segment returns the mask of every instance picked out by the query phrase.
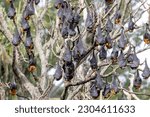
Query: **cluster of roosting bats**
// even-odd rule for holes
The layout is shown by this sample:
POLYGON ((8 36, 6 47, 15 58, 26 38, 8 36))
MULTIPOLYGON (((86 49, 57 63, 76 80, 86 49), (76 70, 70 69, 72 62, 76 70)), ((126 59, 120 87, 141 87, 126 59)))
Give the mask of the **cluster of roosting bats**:
MULTIPOLYGON (((13 35, 12 43, 14 47, 15 49, 15 47, 20 46, 18 45, 22 42, 24 44, 28 57, 29 64, 28 68, 29 72, 33 73, 36 69, 36 62, 34 57, 34 53, 33 52, 34 46, 32 38, 30 26, 28 20, 29 20, 31 16, 35 14, 35 11, 34 4, 37 5, 41 1, 39 0, 28 0, 24 10, 23 13, 21 20, 21 26, 20 31, 17 25, 15 20, 16 12, 14 5, 15 0, 8 0, 9 5, 8 12, 7 14, 9 18, 13 21, 15 27, 15 31, 13 35), (22 39, 22 35, 26 35, 26 39, 24 42, 22 39)), ((10 86, 10 92, 12 95, 16 95, 17 86, 16 83, 11 83, 9 84, 10 86)), ((15 67, 16 61, 15 63, 16 57, 16 53, 14 48, 13 54, 13 63, 12 65, 14 74, 18 77, 18 75, 16 71, 17 68, 15 67)))
MULTIPOLYGON (((91 56, 89 63, 92 70, 96 71, 95 79, 91 81, 90 89, 90 93, 93 98, 97 98, 99 95, 101 90, 103 90, 102 94, 104 98, 109 97, 111 93, 116 94, 119 92, 118 84, 116 78, 117 77, 114 73, 112 76, 112 82, 104 85, 102 76, 100 75, 98 65, 98 58, 102 61, 107 59, 107 50, 112 48, 111 57, 112 64, 118 64, 120 68, 124 68, 128 66, 132 69, 138 69, 134 79, 134 88, 139 89, 142 84, 142 80, 139 74, 138 68, 140 64, 140 62, 137 56, 135 50, 135 46, 126 54, 123 52, 127 46, 128 40, 126 39, 124 27, 122 25, 120 38, 116 41, 111 38, 110 34, 113 29, 113 25, 117 25, 121 23, 121 18, 122 16, 119 8, 118 10, 117 8, 114 18, 113 17, 114 22, 111 20, 109 11, 111 7, 115 0, 105 0, 106 8, 104 13, 108 13, 105 27, 102 28, 100 20, 97 26, 96 21, 97 23, 97 16, 96 9, 93 7, 87 7, 87 17, 85 21, 85 27, 87 32, 95 34, 92 42, 93 44, 93 48, 91 56), (96 50, 96 46, 100 46, 100 50, 96 50), (98 53, 98 57, 97 56, 98 53)), ((31 32, 30 26, 28 20, 30 20, 30 17, 35 14, 35 10, 34 5, 37 5, 41 0, 28 0, 22 15, 21 22, 21 26, 20 31, 17 25, 15 19, 16 13, 14 5, 15 0, 8 0, 9 2, 8 17, 14 22, 15 30, 12 41, 14 48, 18 46, 22 42, 25 46, 28 57, 29 64, 28 69, 32 74, 36 69, 36 62, 33 51, 34 47, 31 32), (22 35, 26 35, 26 41, 22 40, 22 35)), ((72 41, 73 48, 69 43, 65 41, 64 45, 65 51, 62 58, 63 64, 60 64, 60 61, 57 62, 56 69, 54 76, 55 80, 59 80, 63 77, 65 81, 71 82, 75 75, 75 70, 80 60, 86 56, 88 50, 85 49, 82 38, 78 38, 72 41)), ((54 5, 57 10, 57 16, 59 19, 59 28, 61 36, 66 40, 67 38, 73 37, 80 34, 79 25, 81 18, 80 11, 76 8, 72 7, 70 2, 63 0, 56 0, 54 5)), ((146 59, 145 61, 145 67, 143 70, 142 77, 147 80, 150 76, 150 70, 148 66, 146 59)), ((146 44, 150 44, 150 39, 149 26, 147 23, 145 33, 143 39, 146 44)), ((132 13, 130 16, 128 23, 128 31, 132 32, 135 28, 135 22, 134 24, 132 13)), ((10 90, 12 95, 16 95, 17 85, 14 83, 10 83, 10 90)), ((16 55, 14 50, 13 57, 14 57, 13 62, 13 66, 15 66, 15 59, 16 55)), ((13 70, 15 74, 15 67, 13 67, 13 70)))
MULTIPOLYGON (((115 41, 111 38, 110 33, 111 33, 113 29, 113 25, 115 24, 116 25, 120 24, 121 22, 121 18, 122 16, 120 11, 118 8, 117 10, 114 17, 114 24, 111 20, 110 17, 110 13, 107 12, 109 11, 114 1, 115 0, 105 0, 106 7, 105 12, 105 13, 109 13, 108 14, 106 24, 104 28, 101 27, 101 22, 99 22, 97 26, 96 24, 97 20, 97 15, 95 10, 94 7, 88 7, 87 10, 87 17, 85 21, 85 27, 87 32, 92 33, 95 35, 92 42, 93 42, 94 47, 89 63, 92 70, 96 70, 97 72, 94 80, 91 81, 90 91, 91 97, 95 98, 99 97, 100 91, 103 90, 102 94, 104 98, 107 98, 112 94, 110 93, 117 94, 119 91, 117 80, 115 77, 117 77, 114 73, 112 76, 112 82, 104 85, 102 76, 100 75, 98 66, 98 61, 97 54, 99 55, 99 59, 102 61, 107 59, 107 51, 108 49, 112 49, 111 56, 112 64, 118 64, 120 68, 124 68, 128 66, 132 69, 137 71, 134 80, 134 87, 137 89, 141 88, 142 80, 139 74, 138 68, 140 64, 140 61, 137 56, 135 51, 135 47, 129 49, 130 51, 126 54, 123 52, 127 46, 128 42, 125 35, 124 27, 121 28, 121 33, 120 37, 118 41, 115 41), (96 49, 97 45, 101 47, 99 51, 95 54, 96 49)), ((64 55, 62 59, 63 61, 63 65, 60 65, 60 62, 57 63, 56 71, 54 75, 54 76, 56 80, 60 80, 63 76, 65 80, 70 82, 74 76, 74 72, 77 66, 76 66, 79 61, 85 56, 87 51, 84 47, 82 38, 79 38, 72 42, 73 43, 73 47, 69 47, 71 46, 66 42, 64 48, 65 46, 65 50, 64 55)), ((60 32, 63 38, 66 39, 74 36, 78 33, 80 36, 80 32, 78 27, 81 16, 79 11, 71 6, 71 4, 63 0, 56 0, 55 3, 55 7, 57 10, 58 8, 57 15, 59 19, 59 24, 60 32)), ((147 64, 147 62, 145 59, 145 67, 143 71, 142 76, 144 79, 148 79, 149 76, 150 78, 150 70, 147 64)), ((135 28, 135 23, 134 23, 132 14, 130 14, 130 17, 128 23, 128 31, 132 33, 135 28)), ((150 40, 149 27, 147 23, 146 30, 146 31, 143 37, 143 39, 146 44, 150 44, 150 40)))

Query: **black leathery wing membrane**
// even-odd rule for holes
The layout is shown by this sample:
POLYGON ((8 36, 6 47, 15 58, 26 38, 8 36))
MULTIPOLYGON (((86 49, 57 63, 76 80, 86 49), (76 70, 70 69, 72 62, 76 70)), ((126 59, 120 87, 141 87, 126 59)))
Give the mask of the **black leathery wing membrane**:
POLYGON ((112 63, 117 62, 118 54, 118 50, 116 46, 115 47, 116 42, 113 47, 113 49, 111 53, 111 57, 112 63))
POLYGON ((121 19, 121 14, 119 9, 118 8, 115 14, 115 24, 119 24, 121 19))
POLYGON ((65 63, 63 67, 64 71, 64 77, 66 81, 70 81, 74 76, 74 65, 72 61, 68 63, 65 63))
POLYGON ((140 61, 137 56, 135 51, 135 47, 134 49, 133 58, 133 60, 130 65, 131 69, 135 69, 138 68, 138 67, 140 63, 140 61))
POLYGON ((62 21, 63 24, 65 18, 64 13, 64 9, 62 8, 60 8, 57 13, 58 18, 62 21))
POLYGON ((29 64, 28 68, 29 72, 34 72, 36 69, 36 63, 34 55, 35 54, 31 51, 27 50, 27 52, 29 59, 29 64))
POLYGON ((10 19, 14 19, 14 18, 16 14, 16 13, 13 3, 10 3, 10 7, 8 9, 8 13, 7 14, 10 19))
POLYGON ((70 37, 77 35, 76 34, 76 32, 72 24, 70 24, 68 28, 68 33, 70 37))
POLYGON ((135 24, 132 19, 133 17, 131 14, 130 17, 128 25, 128 29, 131 33, 134 29, 135 27, 135 24))
POLYGON ((77 42, 77 48, 79 49, 77 49, 81 57, 85 52, 86 50, 85 49, 81 38, 79 38, 77 42))
POLYGON ((30 27, 28 21, 23 18, 21 20, 21 26, 23 30, 24 31, 30 30, 29 29, 30 27))
POLYGON ((96 37, 95 39, 98 44, 103 45, 106 43, 105 38, 103 37, 100 24, 99 24, 97 28, 97 32, 96 37))
POLYGON ((67 46, 69 45, 65 45, 65 51, 63 56, 63 60, 66 62, 68 62, 68 63, 72 61, 72 54, 69 47, 67 46))
POLYGON ((97 73, 95 80, 95 83, 98 91, 99 89, 99 91, 102 90, 103 86, 103 83, 102 78, 98 72, 97 73))
POLYGON ((122 28, 120 39, 118 41, 118 47, 122 49, 123 50, 124 50, 127 44, 127 41, 126 41, 123 29, 122 28))
POLYGON ((139 71, 137 69, 137 71, 134 78, 134 82, 133 83, 135 88, 138 89, 141 87, 142 81, 142 80, 139 75, 139 71))
POLYGON ((30 16, 34 15, 35 13, 35 7, 34 9, 33 1, 31 1, 28 3, 27 4, 24 11, 23 12, 23 18, 27 20, 29 20, 30 16))
POLYGON ((149 26, 149 24, 146 24, 146 30, 143 36, 143 39, 146 44, 150 44, 150 33, 148 32, 149 26))
POLYGON ((124 54, 122 50, 121 50, 120 54, 118 58, 118 63, 120 68, 122 68, 126 66, 126 59, 124 58, 124 54))
POLYGON ((110 84, 106 84, 102 93, 102 94, 104 98, 108 98, 111 94, 111 85, 110 84))
POLYGON ((28 49, 33 49, 34 48, 34 44, 33 43, 31 34, 30 30, 27 30, 26 34, 25 47, 28 49))
POLYGON ((85 23, 85 26, 87 30, 87 31, 91 32, 95 24, 94 21, 92 14, 88 8, 87 11, 88 9, 87 16, 85 23))
POLYGON ((57 81, 61 79, 62 77, 62 70, 60 64, 59 66, 59 62, 58 62, 56 67, 56 71, 55 72, 54 77, 57 81))
POLYGON ((64 13, 66 20, 68 23, 72 23, 73 21, 73 12, 69 4, 68 8, 65 8, 65 13, 64 13))
POLYGON ((99 96, 99 92, 96 88, 95 81, 93 81, 92 83, 91 81, 90 88, 90 93, 91 97, 95 99, 99 96))
POLYGON ((145 60, 145 67, 143 71, 142 76, 144 79, 148 79, 150 76, 150 70, 147 63, 147 60, 145 60))
POLYGON ((93 50, 92 58, 89 60, 91 68, 93 69, 97 69, 97 60, 94 52, 93 50))
POLYGON ((76 42, 77 43, 76 41, 72 52, 72 56, 75 62, 76 61, 77 62, 79 60, 80 56, 79 51, 77 47, 77 46, 76 42))
POLYGON ((102 61, 103 60, 107 58, 107 52, 104 45, 103 45, 100 50, 99 53, 99 57, 102 61))
POLYGON ((17 29, 16 30, 16 31, 14 35, 13 36, 12 44, 15 46, 18 46, 20 44, 21 40, 20 34, 19 33, 17 29))
POLYGON ((67 22, 64 22, 61 30, 62 37, 65 39, 68 37, 68 26, 67 22))
POLYGON ((112 31, 113 29, 113 23, 111 21, 109 15, 108 18, 106 25, 106 30, 108 33, 112 31))
POLYGON ((105 44, 108 49, 111 49, 112 47, 112 40, 109 33, 108 33, 105 39, 106 43, 105 44))
POLYGON ((10 83, 9 86, 11 95, 16 95, 17 85, 14 81, 13 83, 10 83))
POLYGON ((119 90, 117 82, 117 79, 115 77, 117 76, 113 74, 112 77, 111 89, 114 94, 116 94, 120 91, 119 90))

